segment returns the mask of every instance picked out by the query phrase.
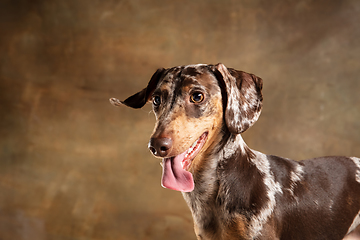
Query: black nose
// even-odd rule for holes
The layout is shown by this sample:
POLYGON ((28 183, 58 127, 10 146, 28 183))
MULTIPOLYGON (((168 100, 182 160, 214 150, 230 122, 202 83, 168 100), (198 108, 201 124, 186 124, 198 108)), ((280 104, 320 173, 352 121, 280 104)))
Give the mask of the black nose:
POLYGON ((172 140, 169 138, 151 138, 148 146, 151 152, 156 156, 160 157, 164 157, 168 155, 172 147, 172 140))

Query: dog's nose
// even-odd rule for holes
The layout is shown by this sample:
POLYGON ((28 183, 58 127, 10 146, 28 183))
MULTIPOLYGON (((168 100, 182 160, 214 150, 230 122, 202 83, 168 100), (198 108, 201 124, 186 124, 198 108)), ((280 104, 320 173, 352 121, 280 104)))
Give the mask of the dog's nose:
POLYGON ((160 157, 164 157, 168 155, 172 146, 172 142, 171 138, 151 138, 148 146, 151 152, 156 156, 160 157))

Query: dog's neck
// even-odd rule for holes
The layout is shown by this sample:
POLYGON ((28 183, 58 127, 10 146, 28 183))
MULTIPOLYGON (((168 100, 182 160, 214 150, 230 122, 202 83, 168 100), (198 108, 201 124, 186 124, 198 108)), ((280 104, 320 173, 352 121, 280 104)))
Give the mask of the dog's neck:
POLYGON ((186 199, 189 196, 199 196, 204 198, 209 199, 209 194, 216 194, 219 186, 219 177, 218 175, 222 168, 227 164, 229 159, 240 158, 239 161, 250 161, 251 158, 254 158, 254 153, 246 144, 240 134, 234 135, 235 134, 226 133, 220 141, 215 144, 214 143, 215 147, 208 151, 208 153, 203 154, 203 159, 199 160, 205 163, 200 168, 193 172, 192 171, 195 183, 195 187, 194 191, 189 193, 185 193, 186 199), (206 192, 206 195, 202 194, 206 192))
MULTIPOLYGON (((221 175, 223 169, 228 167, 228 162, 234 162, 233 158, 238 160, 236 162, 242 161, 249 163, 254 154, 247 146, 240 135, 226 134, 221 141, 218 148, 213 148, 210 154, 204 154, 204 159, 201 160, 204 164, 201 169, 193 173, 194 177, 195 187, 193 191, 188 193, 183 193, 183 196, 191 211, 194 219, 195 225, 201 228, 223 229, 220 225, 219 216, 226 216, 220 212, 226 210, 222 208, 219 208, 219 204, 226 206, 226 202, 219 203, 219 201, 229 201, 225 196, 219 196, 219 188, 227 187, 232 188, 232 186, 224 186, 221 175)), ((229 192, 234 192, 229 189, 228 188, 229 192)), ((226 190, 220 192, 227 192, 226 190)))
POLYGON ((217 229, 217 234, 223 234, 229 226, 220 225, 225 222, 231 222, 231 219, 221 219, 226 216, 227 218, 242 215, 244 222, 249 228, 245 234, 249 236, 255 236, 262 228, 264 222, 272 212, 275 204, 275 194, 282 192, 281 188, 275 181, 273 176, 270 171, 270 167, 269 162, 264 154, 251 150, 243 140, 240 134, 236 135, 230 134, 223 143, 221 150, 204 157, 205 164, 201 170, 196 172, 194 176, 195 188, 192 192, 187 193, 183 193, 184 198, 188 205, 192 213, 195 224, 202 231, 206 231, 206 229, 217 229), (232 195, 227 195, 230 191, 232 195), (252 181, 251 185, 247 184, 252 181))

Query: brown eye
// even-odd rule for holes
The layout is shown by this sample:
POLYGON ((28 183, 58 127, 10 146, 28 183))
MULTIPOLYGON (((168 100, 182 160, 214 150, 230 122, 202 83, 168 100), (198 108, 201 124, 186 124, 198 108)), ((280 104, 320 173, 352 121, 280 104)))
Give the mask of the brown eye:
POLYGON ((161 104, 161 100, 160 96, 153 96, 153 105, 157 107, 158 106, 161 104))
POLYGON ((197 93, 193 93, 190 97, 190 101, 194 103, 199 103, 203 101, 204 99, 204 95, 202 93, 196 92, 197 93))

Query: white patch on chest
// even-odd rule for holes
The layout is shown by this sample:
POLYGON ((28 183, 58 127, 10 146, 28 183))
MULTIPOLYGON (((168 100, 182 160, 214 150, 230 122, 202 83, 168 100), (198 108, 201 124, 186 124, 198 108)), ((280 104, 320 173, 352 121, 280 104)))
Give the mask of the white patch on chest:
POLYGON ((214 194, 216 182, 216 172, 215 170, 217 166, 217 157, 211 157, 206 160, 206 164, 204 164, 204 170, 201 174, 201 178, 197 178, 198 182, 195 182, 195 189, 191 192, 182 192, 183 197, 188 205, 192 213, 193 219, 196 226, 199 226, 197 234, 201 234, 203 230, 200 226, 202 222, 203 224, 209 216, 209 211, 214 211, 208 204, 209 199, 211 199, 211 195, 214 194))

